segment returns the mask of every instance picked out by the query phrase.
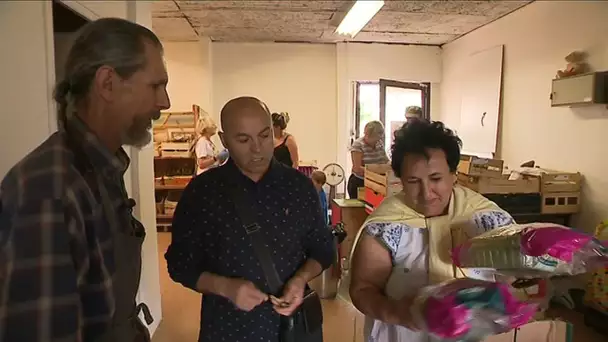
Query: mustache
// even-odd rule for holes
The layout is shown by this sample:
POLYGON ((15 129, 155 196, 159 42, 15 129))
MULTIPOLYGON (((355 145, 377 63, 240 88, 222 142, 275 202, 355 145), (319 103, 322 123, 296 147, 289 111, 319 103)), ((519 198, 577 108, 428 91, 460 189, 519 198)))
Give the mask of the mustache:
POLYGON ((161 112, 159 111, 155 111, 157 112, 154 112, 152 116, 152 120, 158 120, 160 118, 161 114, 161 112))

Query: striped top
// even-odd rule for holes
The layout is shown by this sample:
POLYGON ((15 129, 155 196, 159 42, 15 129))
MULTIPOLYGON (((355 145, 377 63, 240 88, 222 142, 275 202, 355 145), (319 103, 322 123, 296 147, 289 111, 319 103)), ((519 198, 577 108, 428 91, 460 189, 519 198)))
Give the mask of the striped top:
MULTIPOLYGON (((362 161, 364 166, 370 164, 385 164, 389 162, 389 159, 385 150, 383 141, 381 140, 377 142, 375 146, 371 146, 365 142, 364 137, 360 137, 353 142, 350 149, 351 152, 361 152, 363 155, 362 161)), ((362 177, 353 173, 356 177, 362 178, 362 177)))

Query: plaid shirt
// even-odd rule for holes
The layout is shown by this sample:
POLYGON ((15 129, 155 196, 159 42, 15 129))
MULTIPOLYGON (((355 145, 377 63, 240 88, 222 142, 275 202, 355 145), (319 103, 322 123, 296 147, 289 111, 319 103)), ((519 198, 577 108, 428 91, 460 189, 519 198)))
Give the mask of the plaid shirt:
POLYGON ((77 141, 76 145, 68 144, 67 132, 63 129, 54 134, 10 170, 0 186, 0 341, 36 342, 63 341, 91 341, 107 331, 112 323, 115 307, 112 276, 116 272, 112 236, 113 227, 104 214, 98 193, 88 177, 91 173, 81 173, 73 147, 77 146, 103 182, 97 186, 104 186, 117 210, 127 200, 123 177, 130 161, 123 149, 113 156, 84 125, 79 119, 73 119, 68 124, 71 141, 77 141))

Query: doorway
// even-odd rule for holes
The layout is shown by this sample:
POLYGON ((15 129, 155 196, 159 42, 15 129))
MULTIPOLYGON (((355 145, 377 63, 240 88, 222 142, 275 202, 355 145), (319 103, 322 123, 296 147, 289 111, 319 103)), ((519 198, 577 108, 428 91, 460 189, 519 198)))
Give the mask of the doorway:
MULTIPOLYGON (((58 1, 52 1, 52 15, 53 35, 55 70, 55 80, 61 80, 64 76, 64 68, 70 48, 78 30, 90 21, 58 1)), ((53 130, 57 128, 55 120, 53 130)))
POLYGON ((405 116, 406 108, 410 106, 419 106, 422 110, 422 118, 430 121, 430 83, 425 83, 403 82, 392 80, 381 79, 378 81, 360 81, 356 82, 355 96, 355 111, 354 130, 355 134, 354 139, 356 139, 363 135, 364 127, 368 122, 376 120, 382 122, 385 128, 385 146, 388 152, 392 143, 393 137, 393 132, 405 123, 405 116))
POLYGON ((52 1, 53 33, 55 65, 55 71, 56 79, 59 80, 63 78, 64 67, 70 47, 77 31, 87 23, 89 22, 88 20, 59 2, 57 1, 52 1))

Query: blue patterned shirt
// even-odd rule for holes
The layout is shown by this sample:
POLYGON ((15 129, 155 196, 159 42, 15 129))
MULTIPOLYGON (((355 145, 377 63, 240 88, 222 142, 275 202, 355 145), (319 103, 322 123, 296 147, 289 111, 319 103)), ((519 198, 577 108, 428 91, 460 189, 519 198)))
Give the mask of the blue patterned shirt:
MULTIPOLYGON (((325 270, 334 259, 333 237, 324 220, 319 202, 319 195, 308 177, 295 169, 274 161, 265 175, 256 183, 241 173, 230 158, 225 165, 208 171, 196 177, 184 191, 175 211, 172 227, 172 241, 165 255, 171 279, 197 291, 196 284, 201 273, 207 272, 226 277, 249 280, 265 293, 271 292, 247 234, 236 212, 229 187, 234 186, 246 188, 256 206, 257 218, 281 281, 288 281, 309 257, 318 261, 325 270)), ((279 342, 279 315, 274 311, 269 301, 248 312, 239 310, 226 298, 211 294, 203 294, 200 333, 199 341, 206 342, 224 341, 239 342, 259 341, 270 342, 279 342)))

